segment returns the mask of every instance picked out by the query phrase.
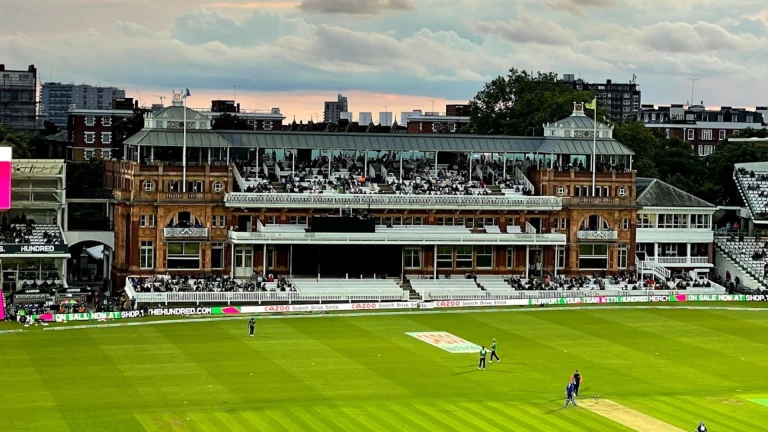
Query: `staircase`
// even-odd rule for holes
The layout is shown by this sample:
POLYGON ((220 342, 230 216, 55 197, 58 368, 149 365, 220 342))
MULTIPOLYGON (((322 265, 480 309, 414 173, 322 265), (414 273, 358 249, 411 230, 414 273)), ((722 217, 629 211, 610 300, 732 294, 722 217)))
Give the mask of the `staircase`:
POLYGON ((501 187, 497 185, 486 185, 486 188, 491 192, 490 195, 495 196, 502 196, 504 195, 502 191, 501 192, 501 187))
POLYGON ((281 182, 272 182, 271 184, 276 193, 286 193, 285 185, 281 182))
POLYGON ((637 271, 641 274, 650 274, 657 278, 665 281, 671 277, 671 271, 658 263, 654 261, 647 260, 642 261, 636 258, 635 262, 637 271))
POLYGON ((404 291, 408 291, 409 293, 409 301, 414 302, 418 302, 422 301, 422 299, 420 295, 413 289, 409 281, 407 281, 403 283, 402 282, 401 287, 404 291))
POLYGON ((394 194, 394 191, 389 184, 385 183, 378 183, 377 185, 379 189, 379 193, 382 194, 394 194))

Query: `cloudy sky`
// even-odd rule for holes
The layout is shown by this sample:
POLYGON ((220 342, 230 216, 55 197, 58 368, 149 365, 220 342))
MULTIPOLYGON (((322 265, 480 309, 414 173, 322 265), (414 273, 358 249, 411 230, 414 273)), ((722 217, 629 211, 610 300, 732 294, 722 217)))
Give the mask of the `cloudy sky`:
POLYGON ((352 112, 405 111, 420 109, 443 111, 445 102, 466 102, 490 79, 512 68, 579 74, 587 80, 629 81, 636 74, 646 103, 685 103, 691 98, 691 77, 698 77, 695 99, 709 105, 751 106, 768 104, 768 81, 764 79, 768 61, 768 0, 205 0, 0 0, 0 62, 13 69, 36 64, 43 80, 118 85, 147 105, 186 84, 194 94, 189 105, 205 107, 211 98, 231 98, 236 85, 238 102, 248 109, 279 107, 289 118, 306 119, 322 111, 322 101, 334 99, 339 89, 348 96, 352 112))

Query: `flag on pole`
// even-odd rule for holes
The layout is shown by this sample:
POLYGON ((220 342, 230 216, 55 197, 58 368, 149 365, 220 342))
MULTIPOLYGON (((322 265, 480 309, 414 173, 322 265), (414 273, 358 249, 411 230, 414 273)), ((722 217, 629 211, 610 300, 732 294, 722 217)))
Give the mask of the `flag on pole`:
POLYGON ((191 94, 188 88, 185 87, 185 91, 184 98, 191 96, 191 94))
POLYGON ((595 110, 597 105, 596 100, 596 98, 593 98, 592 102, 585 104, 585 108, 593 110, 595 110))

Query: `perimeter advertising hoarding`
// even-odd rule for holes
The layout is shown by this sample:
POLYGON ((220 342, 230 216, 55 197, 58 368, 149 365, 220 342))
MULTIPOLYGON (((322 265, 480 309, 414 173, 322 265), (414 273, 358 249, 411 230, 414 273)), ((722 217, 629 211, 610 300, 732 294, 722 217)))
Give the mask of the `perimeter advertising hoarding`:
POLYGON ((5 318, 5 311, 4 296, 2 288, 0 288, 0 321, 3 321, 5 318))
POLYGON ((12 165, 12 147, 0 147, 0 210, 9 210, 11 207, 11 187, 12 165))

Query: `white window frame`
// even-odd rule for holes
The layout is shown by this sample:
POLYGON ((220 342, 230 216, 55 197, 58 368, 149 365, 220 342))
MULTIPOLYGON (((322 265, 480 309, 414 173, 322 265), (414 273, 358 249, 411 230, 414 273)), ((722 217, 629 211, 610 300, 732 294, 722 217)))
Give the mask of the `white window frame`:
POLYGON ((84 132, 84 140, 86 144, 91 144, 95 143, 95 132, 84 132))
POLYGON ((712 139, 712 130, 710 129, 705 129, 701 131, 701 139, 704 140, 711 141, 712 139))
POLYGON ((628 231, 630 228, 630 219, 628 218, 623 218, 622 223, 622 228, 623 230, 628 231))
POLYGON ((111 158, 111 149, 101 149, 102 159, 106 160, 111 158))
POLYGON ((155 215, 150 214, 144 215, 146 214, 142 214, 141 216, 140 214, 140 227, 145 228, 151 228, 156 226, 156 219, 155 215))
POLYGON ((638 228, 654 228, 654 222, 652 219, 650 214, 644 214, 638 213, 637 229, 638 228))
POLYGON ((140 241, 140 269, 147 270, 154 269, 154 242, 150 241, 140 241))
POLYGON ((475 257, 475 268, 480 269, 489 269, 493 268, 494 262, 494 247, 490 245, 481 245, 474 247, 475 257), (490 257, 490 265, 481 266, 477 263, 480 261, 477 259, 480 257, 490 257), (481 254, 480 251, 482 248, 483 252, 481 254))
POLYGON ((507 247, 506 252, 506 268, 509 269, 513 269, 514 267, 514 248, 512 247, 507 247))
POLYGON ((419 247, 405 247, 404 250, 405 269, 420 269, 422 266, 422 249, 419 247))
POLYGON ((694 140, 695 134, 695 130, 693 129, 687 129, 687 140, 691 141, 694 140))
POLYGON ((102 144, 111 144, 112 142, 112 133, 110 132, 102 132, 101 135, 101 140, 102 144))
POLYGON ((86 116, 85 119, 85 126, 87 126, 91 127, 95 125, 95 117, 93 116, 86 116))
POLYGON ((726 131, 724 130, 719 130, 719 140, 724 140, 726 137, 726 131))
POLYGON ((457 130, 457 124, 455 123, 449 123, 449 128, 450 132, 456 132, 457 130))
POLYGON ((619 245, 617 252, 617 265, 618 269, 625 269, 628 267, 629 255, 629 250, 627 245, 619 245))
POLYGON ((102 126, 106 127, 110 127, 112 124, 112 118, 108 116, 104 116, 103 118, 102 116, 102 126))
POLYGON ((732 136, 739 136, 739 130, 733 130, 732 132, 732 136))
POLYGON ((453 268, 453 246, 437 246, 436 263, 437 261, 437 270, 447 270, 453 268))
POLYGON ((474 247, 467 245, 460 245, 455 247, 455 263, 456 269, 460 269, 465 270, 474 268, 474 247), (458 253, 461 251, 463 253, 458 253))
POLYGON ((560 247, 558 248, 557 249, 557 264, 556 264, 558 269, 563 269, 565 268, 567 256, 565 247, 560 247))
POLYGON ((213 191, 217 193, 221 192, 224 188, 224 186, 222 182, 218 181, 214 181, 212 187, 213 191))
POLYGON ((94 158, 95 154, 95 150, 93 149, 84 149, 84 159, 86 160, 90 160, 94 158))
POLYGON ((271 120, 267 120, 263 122, 263 129, 266 130, 272 130, 273 128, 273 123, 271 120))
POLYGON ((202 244, 198 242, 188 242, 181 241, 179 242, 168 242, 168 248, 172 244, 178 243, 182 243, 182 252, 185 248, 184 244, 197 244, 198 252, 196 256, 189 254, 172 254, 167 250, 165 262, 166 264, 166 268, 170 271, 183 271, 200 270, 203 261, 202 244), (170 268, 169 263, 170 260, 178 260, 197 261, 198 265, 196 268, 170 268))
POLYGON ((432 132, 438 132, 440 129, 440 123, 438 122, 433 122, 432 125, 432 132))
POLYGON ((142 189, 146 192, 152 192, 154 188, 154 183, 150 180, 145 180, 142 184, 142 189))

